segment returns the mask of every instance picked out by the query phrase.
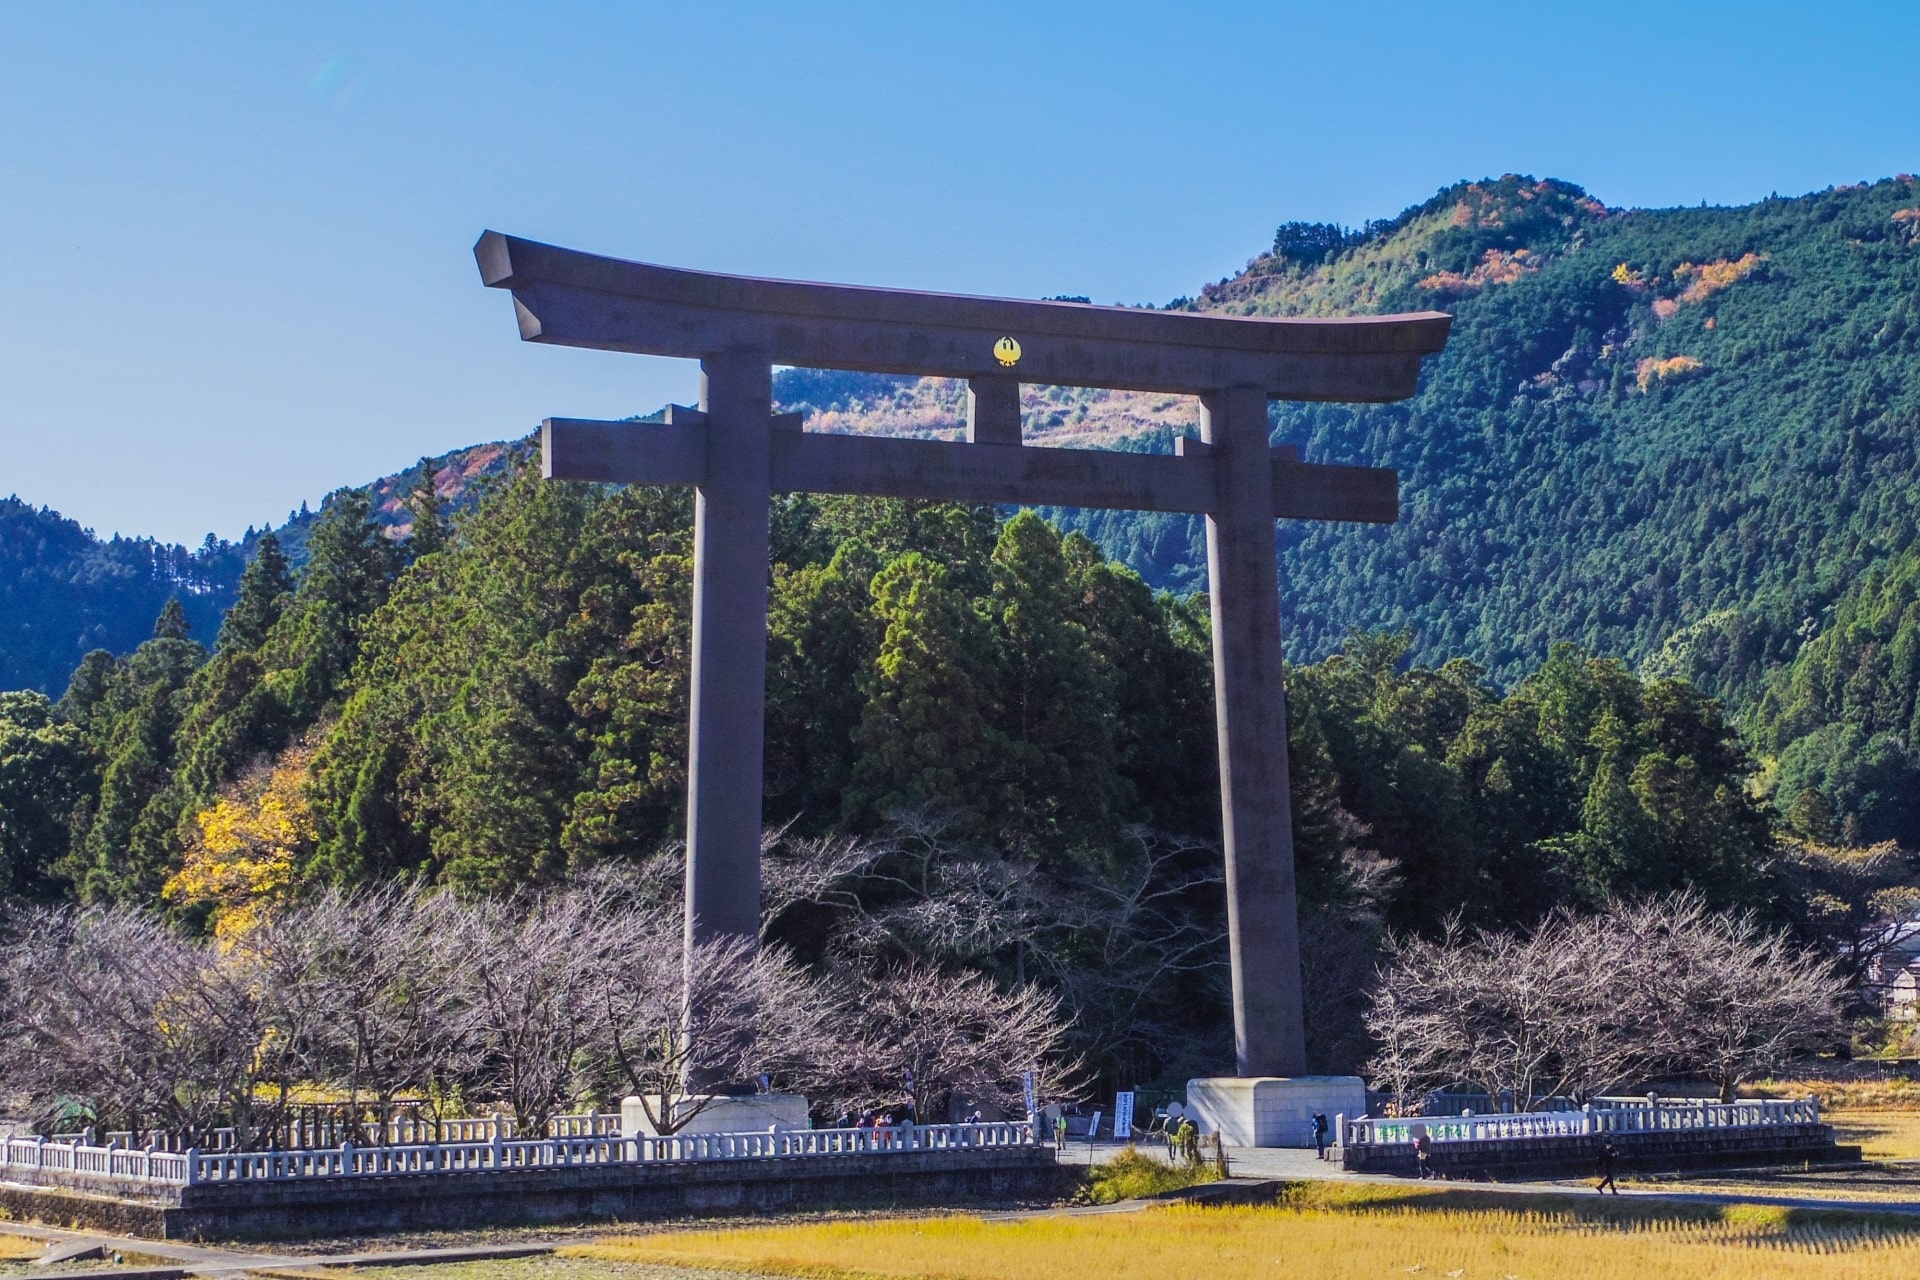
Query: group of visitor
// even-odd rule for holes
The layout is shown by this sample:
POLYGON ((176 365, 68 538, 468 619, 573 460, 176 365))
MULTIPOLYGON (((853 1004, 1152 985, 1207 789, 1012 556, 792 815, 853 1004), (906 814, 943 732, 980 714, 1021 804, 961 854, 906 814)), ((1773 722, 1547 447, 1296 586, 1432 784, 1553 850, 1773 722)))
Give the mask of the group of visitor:
POLYGON ((856 1114, 850 1110, 842 1113, 835 1121, 835 1128, 860 1130, 882 1128, 911 1123, 911 1108, 866 1110, 856 1114))

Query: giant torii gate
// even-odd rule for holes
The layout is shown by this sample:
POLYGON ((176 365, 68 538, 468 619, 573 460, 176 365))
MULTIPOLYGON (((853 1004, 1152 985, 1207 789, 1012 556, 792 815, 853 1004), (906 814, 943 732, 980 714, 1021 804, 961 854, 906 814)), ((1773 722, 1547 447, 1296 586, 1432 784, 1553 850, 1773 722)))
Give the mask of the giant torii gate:
POLYGON ((789 491, 1205 514, 1237 1071, 1242 1076, 1296 1076, 1305 1070, 1274 519, 1392 522, 1398 518, 1397 474, 1390 470, 1300 462, 1292 449, 1270 447, 1269 400, 1387 402, 1413 394, 1422 358, 1444 346, 1451 318, 1438 313, 1335 319, 1252 318, 988 298, 728 276, 611 259, 487 232, 474 249, 484 284, 512 291, 521 336, 528 341, 701 360, 700 407, 672 407, 664 425, 549 418, 541 429, 546 478, 695 487, 696 494, 686 906, 688 938, 758 937, 770 495, 789 491), (775 364, 967 380, 967 442, 959 443, 804 432, 799 416, 772 412, 771 373, 775 364), (1201 405, 1201 441, 1181 440, 1173 456, 1022 446, 1021 382, 1197 395, 1201 405))

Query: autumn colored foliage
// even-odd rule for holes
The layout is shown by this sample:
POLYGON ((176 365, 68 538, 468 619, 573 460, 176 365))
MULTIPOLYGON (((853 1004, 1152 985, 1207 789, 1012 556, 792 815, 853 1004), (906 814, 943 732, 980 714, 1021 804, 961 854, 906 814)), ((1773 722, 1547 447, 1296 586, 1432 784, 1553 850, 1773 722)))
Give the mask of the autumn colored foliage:
POLYGON ((276 761, 258 763, 222 791, 217 802, 194 816, 198 834, 188 847, 179 870, 168 879, 162 894, 176 906, 212 905, 215 936, 227 941, 249 932, 293 888, 302 860, 312 852, 316 834, 314 816, 306 790, 314 749, 303 744, 286 750, 276 761))
POLYGON ((1502 285, 1514 283, 1527 271, 1535 269, 1540 265, 1527 248, 1508 251, 1488 249, 1481 261, 1465 274, 1445 270, 1422 279, 1419 287, 1449 294, 1464 294, 1474 292, 1488 285, 1502 285))
POLYGON ((1646 392, 1653 381, 1678 378, 1695 373, 1704 368, 1703 362, 1693 356, 1677 355, 1666 358, 1648 358, 1640 360, 1636 367, 1636 380, 1639 391, 1646 392))

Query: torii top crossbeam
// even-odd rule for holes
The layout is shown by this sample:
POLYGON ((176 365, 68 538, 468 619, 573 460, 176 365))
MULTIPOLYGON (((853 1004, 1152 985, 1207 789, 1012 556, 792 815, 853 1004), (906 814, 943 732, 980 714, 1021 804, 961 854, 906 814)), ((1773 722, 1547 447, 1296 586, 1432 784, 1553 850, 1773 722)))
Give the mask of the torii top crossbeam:
POLYGON ((781 490, 1205 513, 1238 1074, 1293 1075, 1304 1069, 1274 518, 1393 522, 1399 513, 1395 472, 1299 462, 1291 449, 1272 450, 1266 404, 1273 399, 1383 403, 1413 394, 1422 358, 1444 346, 1451 318, 1439 313, 1336 319, 1237 317, 999 299, 738 277, 611 259, 488 232, 474 248, 484 283, 512 291, 522 337, 535 342, 700 359, 704 376, 700 409, 672 408, 664 425, 549 419, 543 426, 544 475, 557 479, 691 485, 697 489, 688 819, 688 935, 757 937, 770 494, 781 490), (797 416, 772 413, 773 364, 965 379, 968 387, 967 443, 806 433, 797 416), (1201 441, 1181 441, 1175 456, 1022 447, 1019 400, 1021 382, 1193 394, 1201 400, 1201 441))

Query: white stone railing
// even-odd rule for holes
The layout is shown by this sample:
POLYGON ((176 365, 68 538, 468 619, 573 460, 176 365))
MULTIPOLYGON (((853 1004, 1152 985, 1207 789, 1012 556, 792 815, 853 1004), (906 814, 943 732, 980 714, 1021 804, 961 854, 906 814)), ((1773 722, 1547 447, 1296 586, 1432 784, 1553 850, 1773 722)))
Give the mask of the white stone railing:
POLYGON ((1816 1124, 1821 1122, 1816 1098, 1789 1101, 1661 1102, 1611 1107, 1586 1106, 1580 1110, 1507 1114, 1381 1118, 1364 1117, 1347 1122, 1346 1141, 1353 1144, 1395 1145, 1413 1143, 1423 1130, 1432 1143, 1506 1140, 1658 1132, 1689 1132, 1816 1124))
MULTIPOLYGON (((294 1121, 272 1135, 280 1144, 293 1149, 335 1149, 347 1140, 357 1145, 409 1146, 435 1143, 488 1142, 497 1137, 511 1140, 522 1136, 514 1118, 497 1113, 483 1117, 430 1119, 411 1115, 396 1116, 381 1126, 373 1122, 345 1123, 330 1121, 314 1124, 294 1121)), ((618 1135, 620 1129, 619 1113, 588 1112, 555 1116, 548 1122, 549 1136, 560 1138, 618 1135)), ((90 1129, 53 1135, 49 1141, 70 1144, 135 1147, 136 1135, 127 1131, 108 1131, 102 1135, 90 1129)), ((138 1136, 139 1146, 178 1152, 190 1145, 175 1135, 154 1131, 138 1136)), ((238 1144, 232 1127, 214 1128, 199 1148, 202 1152, 235 1150, 238 1144)))
POLYGON ((72 1175, 79 1178, 104 1178, 163 1183, 187 1183, 189 1162, 187 1154, 112 1147, 99 1147, 41 1139, 24 1140, 9 1138, 0 1143, 0 1171, 33 1170, 72 1175))
POLYGON ((111 1179, 180 1185, 245 1181, 464 1173, 629 1163, 714 1161, 939 1151, 1030 1146, 1035 1142, 1033 1126, 1025 1121, 993 1123, 623 1137, 617 1134, 531 1140, 496 1137, 486 1141, 381 1146, 251 1152, 190 1150, 179 1153, 122 1149, 43 1139, 9 1139, 0 1145, 0 1176, 13 1169, 52 1172, 79 1180, 111 1179))

